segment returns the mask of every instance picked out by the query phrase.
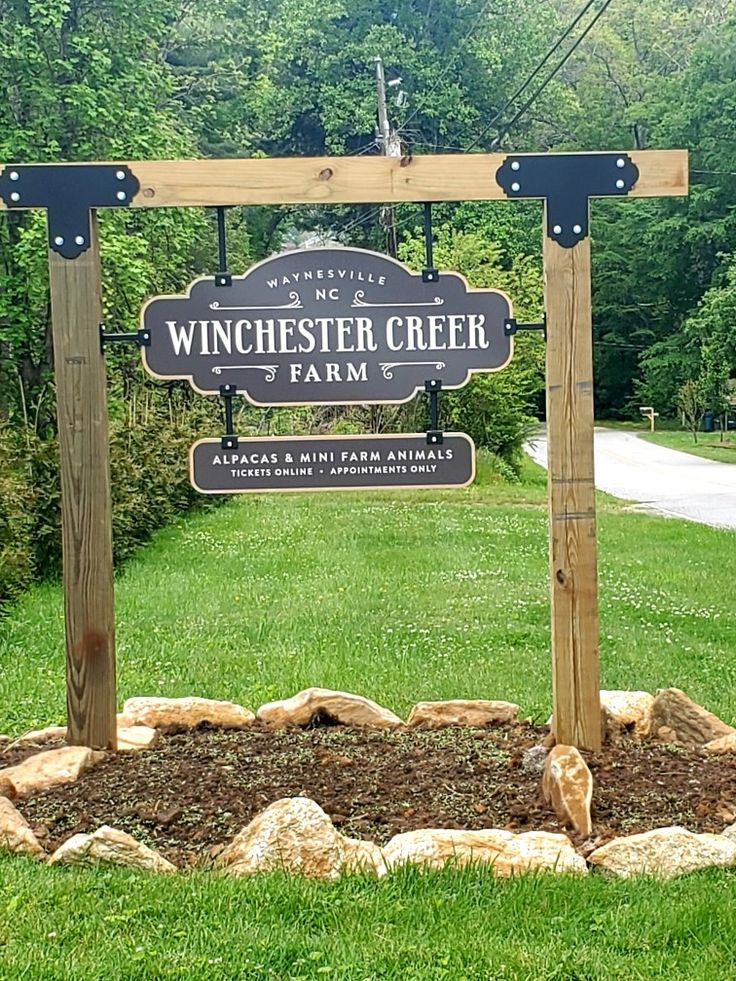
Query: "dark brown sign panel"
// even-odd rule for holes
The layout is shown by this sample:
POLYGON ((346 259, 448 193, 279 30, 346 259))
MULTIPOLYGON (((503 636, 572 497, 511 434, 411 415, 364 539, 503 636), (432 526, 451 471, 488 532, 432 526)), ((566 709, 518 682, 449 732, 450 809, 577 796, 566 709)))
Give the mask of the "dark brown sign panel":
POLYGON ((256 438, 240 441, 237 449, 223 450, 219 439, 202 439, 190 448, 190 476, 194 488, 202 493, 261 493, 271 491, 298 491, 457 487, 469 485, 475 477, 475 446, 466 434, 446 433, 442 445, 428 445, 426 434, 256 438))
POLYGON ((504 335, 504 321, 511 316, 510 300, 500 291, 471 289, 461 274, 442 272, 437 283, 424 283, 420 275, 384 255, 347 247, 286 252, 252 267, 243 277, 234 277, 231 286, 217 286, 213 276, 195 281, 185 296, 154 297, 142 310, 141 327, 150 334, 150 346, 141 348, 145 368, 158 379, 186 379, 202 394, 219 394, 221 384, 233 385, 255 405, 292 405, 400 402, 409 400, 430 379, 440 379, 445 389, 465 386, 472 373, 500 370, 512 356, 512 338, 504 335))

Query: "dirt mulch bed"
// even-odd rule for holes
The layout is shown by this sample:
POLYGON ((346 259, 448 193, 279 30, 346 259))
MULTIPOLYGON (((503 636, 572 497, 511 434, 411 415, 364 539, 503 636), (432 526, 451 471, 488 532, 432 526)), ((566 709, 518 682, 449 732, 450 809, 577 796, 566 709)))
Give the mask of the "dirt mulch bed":
MULTIPOLYGON (((437 731, 405 730, 389 732, 338 727, 276 731, 258 723, 243 731, 224 731, 202 726, 194 730, 164 733, 156 749, 111 757, 83 775, 78 782, 19 801, 18 806, 48 849, 53 849, 76 832, 91 832, 104 822, 134 835, 180 866, 206 863, 261 810, 280 797, 304 795, 317 801, 344 834, 385 843, 396 833, 425 828, 536 830, 564 831, 541 797, 539 775, 522 768, 523 751, 541 741, 548 729, 524 724, 480 730, 454 728, 437 731)), ((598 844, 613 837, 677 823, 693 831, 719 832, 736 818, 736 762, 733 757, 707 758, 704 753, 660 745, 631 743, 586 756, 594 778, 593 814, 598 844)), ((0 766, 10 765, 10 754, 0 754, 0 766)))

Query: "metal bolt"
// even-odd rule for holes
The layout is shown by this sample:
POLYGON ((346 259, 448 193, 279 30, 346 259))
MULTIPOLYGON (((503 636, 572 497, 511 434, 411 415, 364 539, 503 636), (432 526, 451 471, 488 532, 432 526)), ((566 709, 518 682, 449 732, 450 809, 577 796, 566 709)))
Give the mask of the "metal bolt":
POLYGON ((12 201, 16 202, 20 200, 20 194, 17 192, 12 192, 10 196, 11 201, 12 201))
POLYGON ((616 186, 618 189, 622 189, 626 186, 624 180, 620 179, 616 181, 616 186))
POLYGON ((558 224, 553 226, 553 234, 558 235, 562 233, 562 228, 563 227, 558 224))
POLYGON ((575 224, 573 227, 573 231, 575 234, 579 234, 582 232, 582 228, 579 224, 575 224))
POLYGON ((124 171, 120 170, 116 171, 116 176, 117 180, 121 181, 125 179, 126 175, 124 171))
POLYGON ((514 171, 518 171, 520 168, 520 162, 515 160, 511 164, 511 169, 514 171))
POLYGON ((616 162, 616 166, 620 169, 624 168, 625 166, 625 160, 622 158, 618 158, 616 162))
POLYGON ((116 196, 118 200, 122 201, 126 200, 127 194, 123 191, 119 191, 116 196))
POLYGON ((517 182, 515 182, 511 184, 511 190, 517 193, 520 189, 520 184, 517 182))
POLYGON ((61 236, 56 236, 54 240, 54 244, 58 246, 63 246, 64 244, 64 238, 61 236))
POLYGON ((18 181, 20 176, 18 172, 15 171, 11 171, 9 176, 11 181, 18 181))
POLYGON ((84 237, 81 235, 77 235, 75 238, 75 243, 80 246, 84 245, 85 241, 84 237))

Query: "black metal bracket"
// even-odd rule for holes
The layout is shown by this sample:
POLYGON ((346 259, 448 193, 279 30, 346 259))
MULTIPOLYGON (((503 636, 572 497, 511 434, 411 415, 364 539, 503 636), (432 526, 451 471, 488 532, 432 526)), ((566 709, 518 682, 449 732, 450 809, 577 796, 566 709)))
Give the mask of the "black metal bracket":
POLYGON ((441 379, 425 380, 425 392, 427 392, 429 401, 429 413, 430 427, 426 434, 427 445, 441 445, 444 441, 444 434, 439 427, 439 393, 442 388, 442 383, 441 379))
POLYGON ((128 206, 140 187, 139 181, 126 164, 7 165, 0 175, 0 195, 8 209, 43 208, 47 210, 49 245, 52 250, 67 259, 75 259, 89 248, 91 238, 90 211, 95 208, 128 206))
POLYGON ((221 438, 221 449, 237 449, 239 444, 238 437, 234 432, 232 400, 237 393, 237 389, 235 385, 226 384, 219 386, 219 393, 224 402, 225 420, 225 433, 221 438))
POLYGON ((135 332, 121 333, 106 332, 104 323, 99 325, 100 343, 100 349, 103 354, 105 346, 110 343, 132 343, 136 344, 140 347, 148 347, 151 343, 151 338, 150 331, 145 329, 140 329, 135 332))
POLYGON ((426 263, 422 271, 422 283, 437 283, 439 280, 439 271, 434 267, 433 258, 433 248, 432 207, 431 203, 424 203, 424 231, 425 241, 426 263))
POLYGON ((545 314, 542 323, 518 323, 515 318, 509 318, 504 320, 504 336, 513 336, 519 331, 542 331, 545 342, 547 341, 547 319, 545 314))
POLYGON ((638 179, 640 171, 626 153, 590 153, 586 154, 551 154, 509 155, 496 173, 496 181, 510 199, 541 198, 546 200, 546 235, 563 248, 572 248, 589 234, 589 198, 595 196, 623 196, 628 194, 638 179))
POLYGON ((232 275, 228 272, 227 247, 225 220, 225 208, 221 206, 216 207, 218 243, 218 271, 215 275, 215 285, 219 287, 228 287, 232 286, 232 275))

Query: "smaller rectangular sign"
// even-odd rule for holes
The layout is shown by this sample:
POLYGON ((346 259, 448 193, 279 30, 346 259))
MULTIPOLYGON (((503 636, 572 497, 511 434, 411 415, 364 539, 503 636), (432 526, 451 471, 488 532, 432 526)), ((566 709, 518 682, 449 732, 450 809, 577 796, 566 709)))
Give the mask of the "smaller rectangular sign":
POLYGON ((473 482, 475 475, 475 446, 467 434, 445 433, 442 445, 429 445, 425 434, 407 434, 285 437, 240 439, 237 449, 223 450, 220 439, 201 439, 190 448, 190 478, 195 489, 204 494, 415 488, 463 487, 473 482))

